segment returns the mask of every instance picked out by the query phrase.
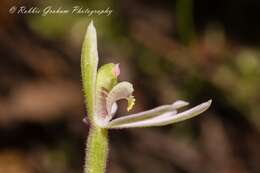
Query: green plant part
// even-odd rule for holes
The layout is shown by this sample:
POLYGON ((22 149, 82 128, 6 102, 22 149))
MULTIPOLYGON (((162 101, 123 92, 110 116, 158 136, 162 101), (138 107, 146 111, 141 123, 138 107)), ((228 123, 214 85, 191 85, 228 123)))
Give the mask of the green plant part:
POLYGON ((180 100, 168 105, 160 106, 150 110, 117 118, 113 118, 117 110, 117 101, 123 99, 127 100, 128 103, 127 110, 131 110, 135 103, 135 99, 132 94, 134 90, 132 84, 126 81, 118 83, 117 79, 120 73, 119 64, 108 63, 104 65, 97 70, 98 59, 96 31, 92 21, 88 27, 82 49, 81 65, 83 84, 83 88, 85 97, 88 116, 90 127, 86 151, 86 161, 84 173, 104 173, 106 168, 106 164, 108 152, 108 129, 117 129, 138 127, 136 128, 145 127, 162 126, 171 124, 191 118, 203 112, 208 109, 212 101, 210 100, 188 110, 179 113, 177 109, 188 105, 188 102, 182 101, 180 100))

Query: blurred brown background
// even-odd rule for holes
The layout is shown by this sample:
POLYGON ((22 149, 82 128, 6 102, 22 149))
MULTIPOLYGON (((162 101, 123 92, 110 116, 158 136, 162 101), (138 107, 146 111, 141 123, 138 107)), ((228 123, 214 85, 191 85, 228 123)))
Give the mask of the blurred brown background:
MULTIPOLYGON (((107 173, 260 173, 260 95, 259 91, 260 77, 260 25, 259 20, 260 0, 230 0, 226 1, 186 0, 166 1, 144 0, 111 0, 101 1, 43 0, 39 1, 27 0, 1 0, 0 5, 0 173, 80 173, 83 169, 85 141, 88 131, 88 125, 82 123, 82 118, 86 115, 83 98, 80 73, 80 53, 83 36, 88 22, 93 19, 98 32, 100 64, 111 62, 121 62, 121 80, 131 81, 135 87, 136 105, 133 112, 144 110, 163 104, 171 103, 175 100, 181 99, 189 101, 192 106, 212 98, 213 103, 210 109, 202 115, 190 120, 162 128, 155 128, 111 131, 110 136, 111 146, 107 173), (57 14, 43 16, 39 14, 9 14, 10 7, 36 7, 42 9, 47 6, 66 8, 70 9, 75 5, 96 10, 109 8, 114 11, 110 16, 57 14)), ((117 115, 125 113, 122 108, 117 115)))

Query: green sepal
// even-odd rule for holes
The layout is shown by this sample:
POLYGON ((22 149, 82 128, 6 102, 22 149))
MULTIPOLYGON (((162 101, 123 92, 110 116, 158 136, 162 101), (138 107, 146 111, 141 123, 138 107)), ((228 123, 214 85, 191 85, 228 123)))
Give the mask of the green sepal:
POLYGON ((107 119, 109 113, 108 113, 106 105, 106 101, 108 94, 113 87, 117 84, 117 75, 116 70, 117 64, 109 63, 110 64, 106 64, 100 67, 97 74, 96 89, 96 111, 95 122, 103 122, 103 120, 107 119))
POLYGON ((113 63, 109 63, 102 66, 98 69, 97 79, 96 92, 99 92, 99 90, 104 89, 108 92, 117 84, 117 76, 115 72, 116 64, 113 63))
POLYGON ((83 90, 84 92, 88 116, 90 120, 91 121, 92 121, 94 116, 95 116, 95 96, 96 78, 98 61, 97 40, 96 30, 94 26, 92 21, 91 21, 87 29, 82 48, 81 59, 81 70, 83 86, 83 90))

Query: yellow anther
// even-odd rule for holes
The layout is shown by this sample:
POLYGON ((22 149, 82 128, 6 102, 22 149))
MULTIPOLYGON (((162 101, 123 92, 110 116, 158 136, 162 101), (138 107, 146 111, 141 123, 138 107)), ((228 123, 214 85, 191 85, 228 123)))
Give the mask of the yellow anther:
POLYGON ((128 102, 127 111, 130 111, 133 107, 135 104, 135 100, 134 96, 131 96, 127 98, 128 102))

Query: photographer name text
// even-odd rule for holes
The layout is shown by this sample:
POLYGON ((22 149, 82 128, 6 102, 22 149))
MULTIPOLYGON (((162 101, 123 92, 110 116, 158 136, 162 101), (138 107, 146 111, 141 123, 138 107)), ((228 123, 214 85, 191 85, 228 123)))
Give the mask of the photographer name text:
POLYGON ((109 16, 112 14, 113 10, 108 7, 103 9, 93 9, 80 6, 74 6, 70 8, 59 7, 47 6, 42 8, 34 6, 35 7, 31 7, 21 6, 19 7, 13 6, 9 9, 9 13, 11 14, 30 15, 30 14, 33 15, 34 14, 43 16, 56 15, 63 15, 67 14, 76 15, 85 15, 90 17, 93 16, 109 16))

